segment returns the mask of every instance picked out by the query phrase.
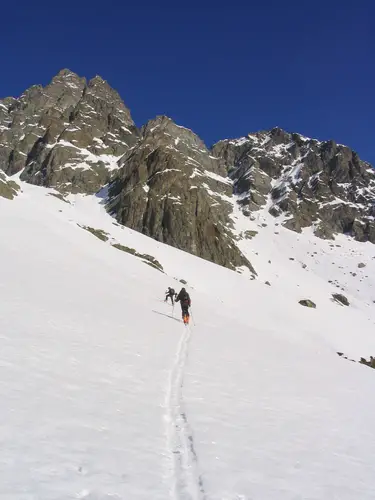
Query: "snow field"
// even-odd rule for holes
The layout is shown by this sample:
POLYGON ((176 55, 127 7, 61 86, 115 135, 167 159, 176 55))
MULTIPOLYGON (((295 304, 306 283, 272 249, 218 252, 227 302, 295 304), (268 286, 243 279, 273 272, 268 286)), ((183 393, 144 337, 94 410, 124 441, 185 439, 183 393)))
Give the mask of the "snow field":
POLYGON ((113 224, 97 197, 69 196, 70 205, 49 195, 49 190, 22 184, 23 193, 13 201, 0 199, 1 242, 0 313, 0 423, 0 498, 8 500, 118 499, 229 500, 310 500, 372 498, 375 482, 373 423, 375 378, 372 369, 337 357, 338 350, 357 360, 375 353, 374 318, 369 298, 372 287, 372 247, 342 240, 341 252, 335 252, 336 265, 332 267, 329 244, 305 234, 298 236, 280 228, 276 238, 271 222, 254 238, 241 243, 260 276, 254 281, 113 224), (368 280, 346 284, 349 309, 330 301, 330 294, 337 289, 326 280, 343 278, 341 266, 350 268, 357 260, 366 258, 368 280), (179 279, 186 279, 192 300, 193 323, 187 329, 179 320, 180 310, 162 302, 167 285, 179 289, 179 279), (114 241, 158 258, 167 274, 154 270, 135 257, 111 247, 114 241), (104 243, 77 225, 81 224, 109 232, 110 240, 104 243), (309 297, 317 303, 316 311, 301 307, 297 300, 309 297), (315 247, 319 253, 310 259, 307 270, 298 264, 315 247))

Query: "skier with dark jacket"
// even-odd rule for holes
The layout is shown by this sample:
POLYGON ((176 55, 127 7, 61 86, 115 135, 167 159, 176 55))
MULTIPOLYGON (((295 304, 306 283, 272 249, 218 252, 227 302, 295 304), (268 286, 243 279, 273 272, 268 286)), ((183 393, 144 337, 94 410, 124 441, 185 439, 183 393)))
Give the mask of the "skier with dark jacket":
POLYGON ((180 302, 182 314, 182 318, 185 324, 188 324, 190 319, 189 308, 191 305, 191 300, 189 295, 185 288, 182 288, 176 298, 176 302, 180 302))
POLYGON ((165 302, 167 302, 169 297, 171 299, 172 305, 174 305, 174 301, 175 291, 173 288, 169 287, 168 286, 168 290, 164 293, 166 293, 165 302))

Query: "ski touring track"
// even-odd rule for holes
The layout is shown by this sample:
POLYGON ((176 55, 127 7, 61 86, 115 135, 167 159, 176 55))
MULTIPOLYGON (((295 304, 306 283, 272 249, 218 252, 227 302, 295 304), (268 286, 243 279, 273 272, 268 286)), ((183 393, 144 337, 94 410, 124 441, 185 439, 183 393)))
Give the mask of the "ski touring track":
POLYGON ((201 475, 199 471, 197 454, 195 450, 192 430, 190 427, 188 417, 184 403, 183 395, 184 381, 184 373, 188 356, 189 345, 192 333, 190 326, 183 326, 183 331, 177 349, 169 377, 165 401, 167 430, 167 443, 171 461, 170 479, 172 483, 171 490, 171 500, 207 500, 201 475))

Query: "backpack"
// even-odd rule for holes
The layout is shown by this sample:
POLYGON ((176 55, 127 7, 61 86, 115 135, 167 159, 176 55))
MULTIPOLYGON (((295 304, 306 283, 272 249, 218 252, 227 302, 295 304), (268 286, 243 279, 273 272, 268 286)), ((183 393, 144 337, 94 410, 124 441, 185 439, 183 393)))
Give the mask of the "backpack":
POLYGON ((189 294, 185 291, 180 298, 180 302, 185 305, 190 305, 190 298, 189 294))

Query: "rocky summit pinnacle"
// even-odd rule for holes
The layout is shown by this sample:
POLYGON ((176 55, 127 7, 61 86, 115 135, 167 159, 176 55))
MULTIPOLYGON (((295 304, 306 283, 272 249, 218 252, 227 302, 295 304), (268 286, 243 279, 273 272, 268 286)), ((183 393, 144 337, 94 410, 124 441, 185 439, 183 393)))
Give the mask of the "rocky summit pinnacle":
POLYGON ((69 70, 65 69, 58 73, 46 87, 34 86, 24 92, 19 99, 0 99, 0 168, 10 175, 22 171, 21 179, 35 184, 58 188, 62 191, 93 193, 112 179, 118 166, 117 162, 121 157, 137 140, 138 132, 128 110, 115 90, 111 89, 105 81, 97 77, 88 82, 69 70))
POLYGON ((17 196, 20 187, 10 176, 19 173, 21 180, 41 186, 52 187, 63 193, 94 193, 109 184, 106 208, 119 222, 158 240, 233 269, 248 268, 255 275, 254 269, 239 249, 238 241, 243 233, 237 225, 239 215, 254 219, 256 212, 267 212, 286 228, 299 232, 306 227, 312 227, 317 237, 333 238, 336 233, 346 233, 361 241, 375 242, 375 174, 373 168, 349 148, 331 141, 323 142, 278 128, 252 133, 237 139, 226 139, 219 142, 210 150, 192 130, 182 127, 166 116, 159 116, 137 129, 126 106, 118 93, 99 75, 87 81, 68 69, 62 69, 47 86, 36 85, 29 88, 19 98, 10 97, 0 100, 0 172, 0 195, 11 199, 17 196))
POLYGON ((230 198, 232 191, 231 182, 220 174, 226 175, 221 161, 213 156, 200 139, 190 130, 177 125, 167 117, 159 117, 149 122, 142 128, 140 141, 121 161, 122 168, 117 179, 112 185, 109 192, 108 210, 115 215, 118 221, 158 240, 233 269, 244 265, 254 273, 252 266, 235 245, 231 229, 232 222, 230 216, 232 209, 230 198))

